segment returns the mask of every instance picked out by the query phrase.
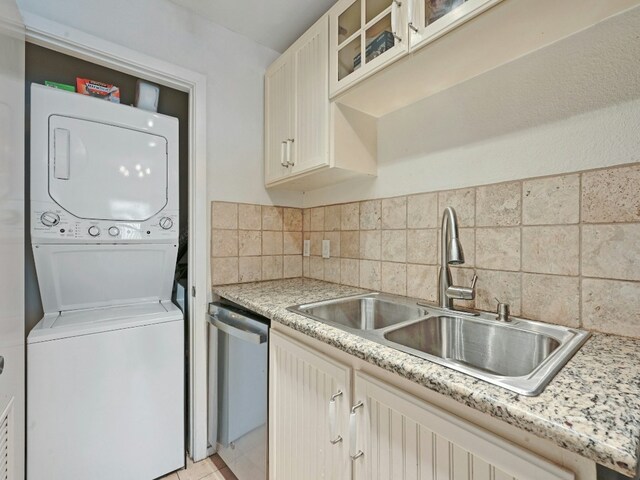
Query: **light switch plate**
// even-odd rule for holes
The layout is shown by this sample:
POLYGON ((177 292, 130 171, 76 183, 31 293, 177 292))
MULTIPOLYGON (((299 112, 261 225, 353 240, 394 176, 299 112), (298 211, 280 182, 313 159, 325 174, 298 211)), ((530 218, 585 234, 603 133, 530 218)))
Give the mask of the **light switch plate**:
POLYGON ((323 240, 322 243, 322 257, 325 258, 330 258, 330 240, 323 240))
POLYGON ((303 241, 303 256, 305 257, 309 257, 310 255, 310 241, 311 240, 307 239, 303 241))

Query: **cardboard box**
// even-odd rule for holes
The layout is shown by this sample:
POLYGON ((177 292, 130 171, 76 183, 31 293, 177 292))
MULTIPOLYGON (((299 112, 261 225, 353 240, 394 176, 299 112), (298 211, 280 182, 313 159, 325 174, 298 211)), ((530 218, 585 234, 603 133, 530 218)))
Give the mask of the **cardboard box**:
POLYGON ((81 78, 76 78, 77 92, 82 94, 104 99, 116 103, 120 103, 120 92, 119 88, 113 85, 93 80, 81 78))

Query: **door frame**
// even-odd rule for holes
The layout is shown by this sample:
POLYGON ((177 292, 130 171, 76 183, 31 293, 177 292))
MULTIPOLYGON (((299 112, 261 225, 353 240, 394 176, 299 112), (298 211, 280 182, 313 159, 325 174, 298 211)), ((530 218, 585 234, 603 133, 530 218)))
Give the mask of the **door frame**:
POLYGON ((210 271, 208 259, 209 225, 209 206, 207 200, 206 178, 207 160, 206 109, 207 79, 205 75, 155 58, 28 12, 22 12, 26 30, 26 41, 94 63, 188 93, 189 97, 189 231, 188 249, 189 290, 188 294, 190 362, 189 374, 190 396, 189 414, 190 434, 187 447, 194 461, 204 459, 208 452, 207 427, 207 392, 208 378, 207 305, 211 298, 211 292, 207 287, 210 283, 210 271))

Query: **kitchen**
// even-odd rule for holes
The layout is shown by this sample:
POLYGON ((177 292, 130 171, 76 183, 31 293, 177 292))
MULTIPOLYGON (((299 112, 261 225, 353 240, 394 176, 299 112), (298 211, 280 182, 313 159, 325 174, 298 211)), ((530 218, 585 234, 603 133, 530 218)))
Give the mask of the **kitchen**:
MULTIPOLYGON (((7 478, 59 478, 48 458, 57 457, 56 469, 72 465, 66 478, 325 478, 637 478, 640 431, 638 400, 639 205, 638 200, 640 5, 630 0, 601 2, 506 0, 428 1, 249 2, 241 6, 183 0, 124 4, 98 15, 85 2, 3 1, 3 119, 8 199, 3 227, 7 270, 4 373, 0 378, 0 395, 12 409, 7 478), (152 395, 130 417, 131 442, 111 451, 105 425, 102 452, 29 446, 42 422, 30 421, 30 402, 50 396, 43 409, 46 421, 53 413, 53 372, 36 381, 34 327, 43 312, 25 322, 25 314, 42 298, 45 319, 69 306, 50 303, 42 257, 52 243, 32 234, 43 211, 34 208, 34 182, 34 146, 39 147, 34 91, 37 47, 58 54, 131 76, 121 81, 122 104, 133 104, 137 80, 159 86, 158 120, 175 116, 163 102, 174 89, 185 101, 179 123, 187 131, 167 144, 189 147, 176 153, 180 165, 180 229, 167 229, 185 262, 183 359, 164 363, 185 367, 173 390, 159 379, 156 387, 180 394, 170 412, 180 412, 182 434, 155 434, 136 418, 162 404, 152 395), (137 445, 166 438, 177 460, 164 470, 149 460, 149 475, 107 469, 147 456, 137 445), (19 190, 24 168, 32 191, 19 190), (16 125, 31 127, 28 143, 16 125), (40 466, 51 476, 30 476, 40 466), (31 215, 31 229, 19 226, 31 215)), ((141 263, 144 276, 167 279, 151 294, 145 290, 126 304, 157 298, 171 312, 173 275, 141 263)), ((94 409, 67 412, 83 439, 100 419, 94 409)), ((177 213, 158 202, 158 219, 144 235, 170 240, 159 226, 177 213)), ((50 114, 63 116, 66 103, 103 105, 74 93, 55 92, 61 103, 50 114)), ((117 366, 87 376, 86 384, 102 390, 117 366)), ((84 243, 107 248, 101 239, 112 224, 86 220, 103 232, 84 243)), ((57 74, 45 80, 71 84, 81 66, 57 74)), ((109 104, 114 113, 130 109, 133 129, 139 110, 109 104)), ((67 210, 55 191, 44 189, 64 215, 67 210)), ((73 314, 88 307, 84 298, 69 308, 73 314)), ((124 297, 115 283, 107 303, 124 297)), ((52 430, 41 433, 44 444, 57 434, 52 430)))

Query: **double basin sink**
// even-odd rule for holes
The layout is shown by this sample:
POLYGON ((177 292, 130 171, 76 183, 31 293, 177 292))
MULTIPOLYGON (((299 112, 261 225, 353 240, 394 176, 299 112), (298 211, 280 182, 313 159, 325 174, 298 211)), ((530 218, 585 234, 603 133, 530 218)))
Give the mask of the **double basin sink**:
POLYGON ((537 396, 589 337, 589 333, 585 331, 512 317, 511 322, 499 322, 493 314, 475 312, 470 313, 418 304, 416 300, 379 293, 372 293, 288 307, 291 311, 355 334, 367 339, 442 365, 523 395, 537 396))

